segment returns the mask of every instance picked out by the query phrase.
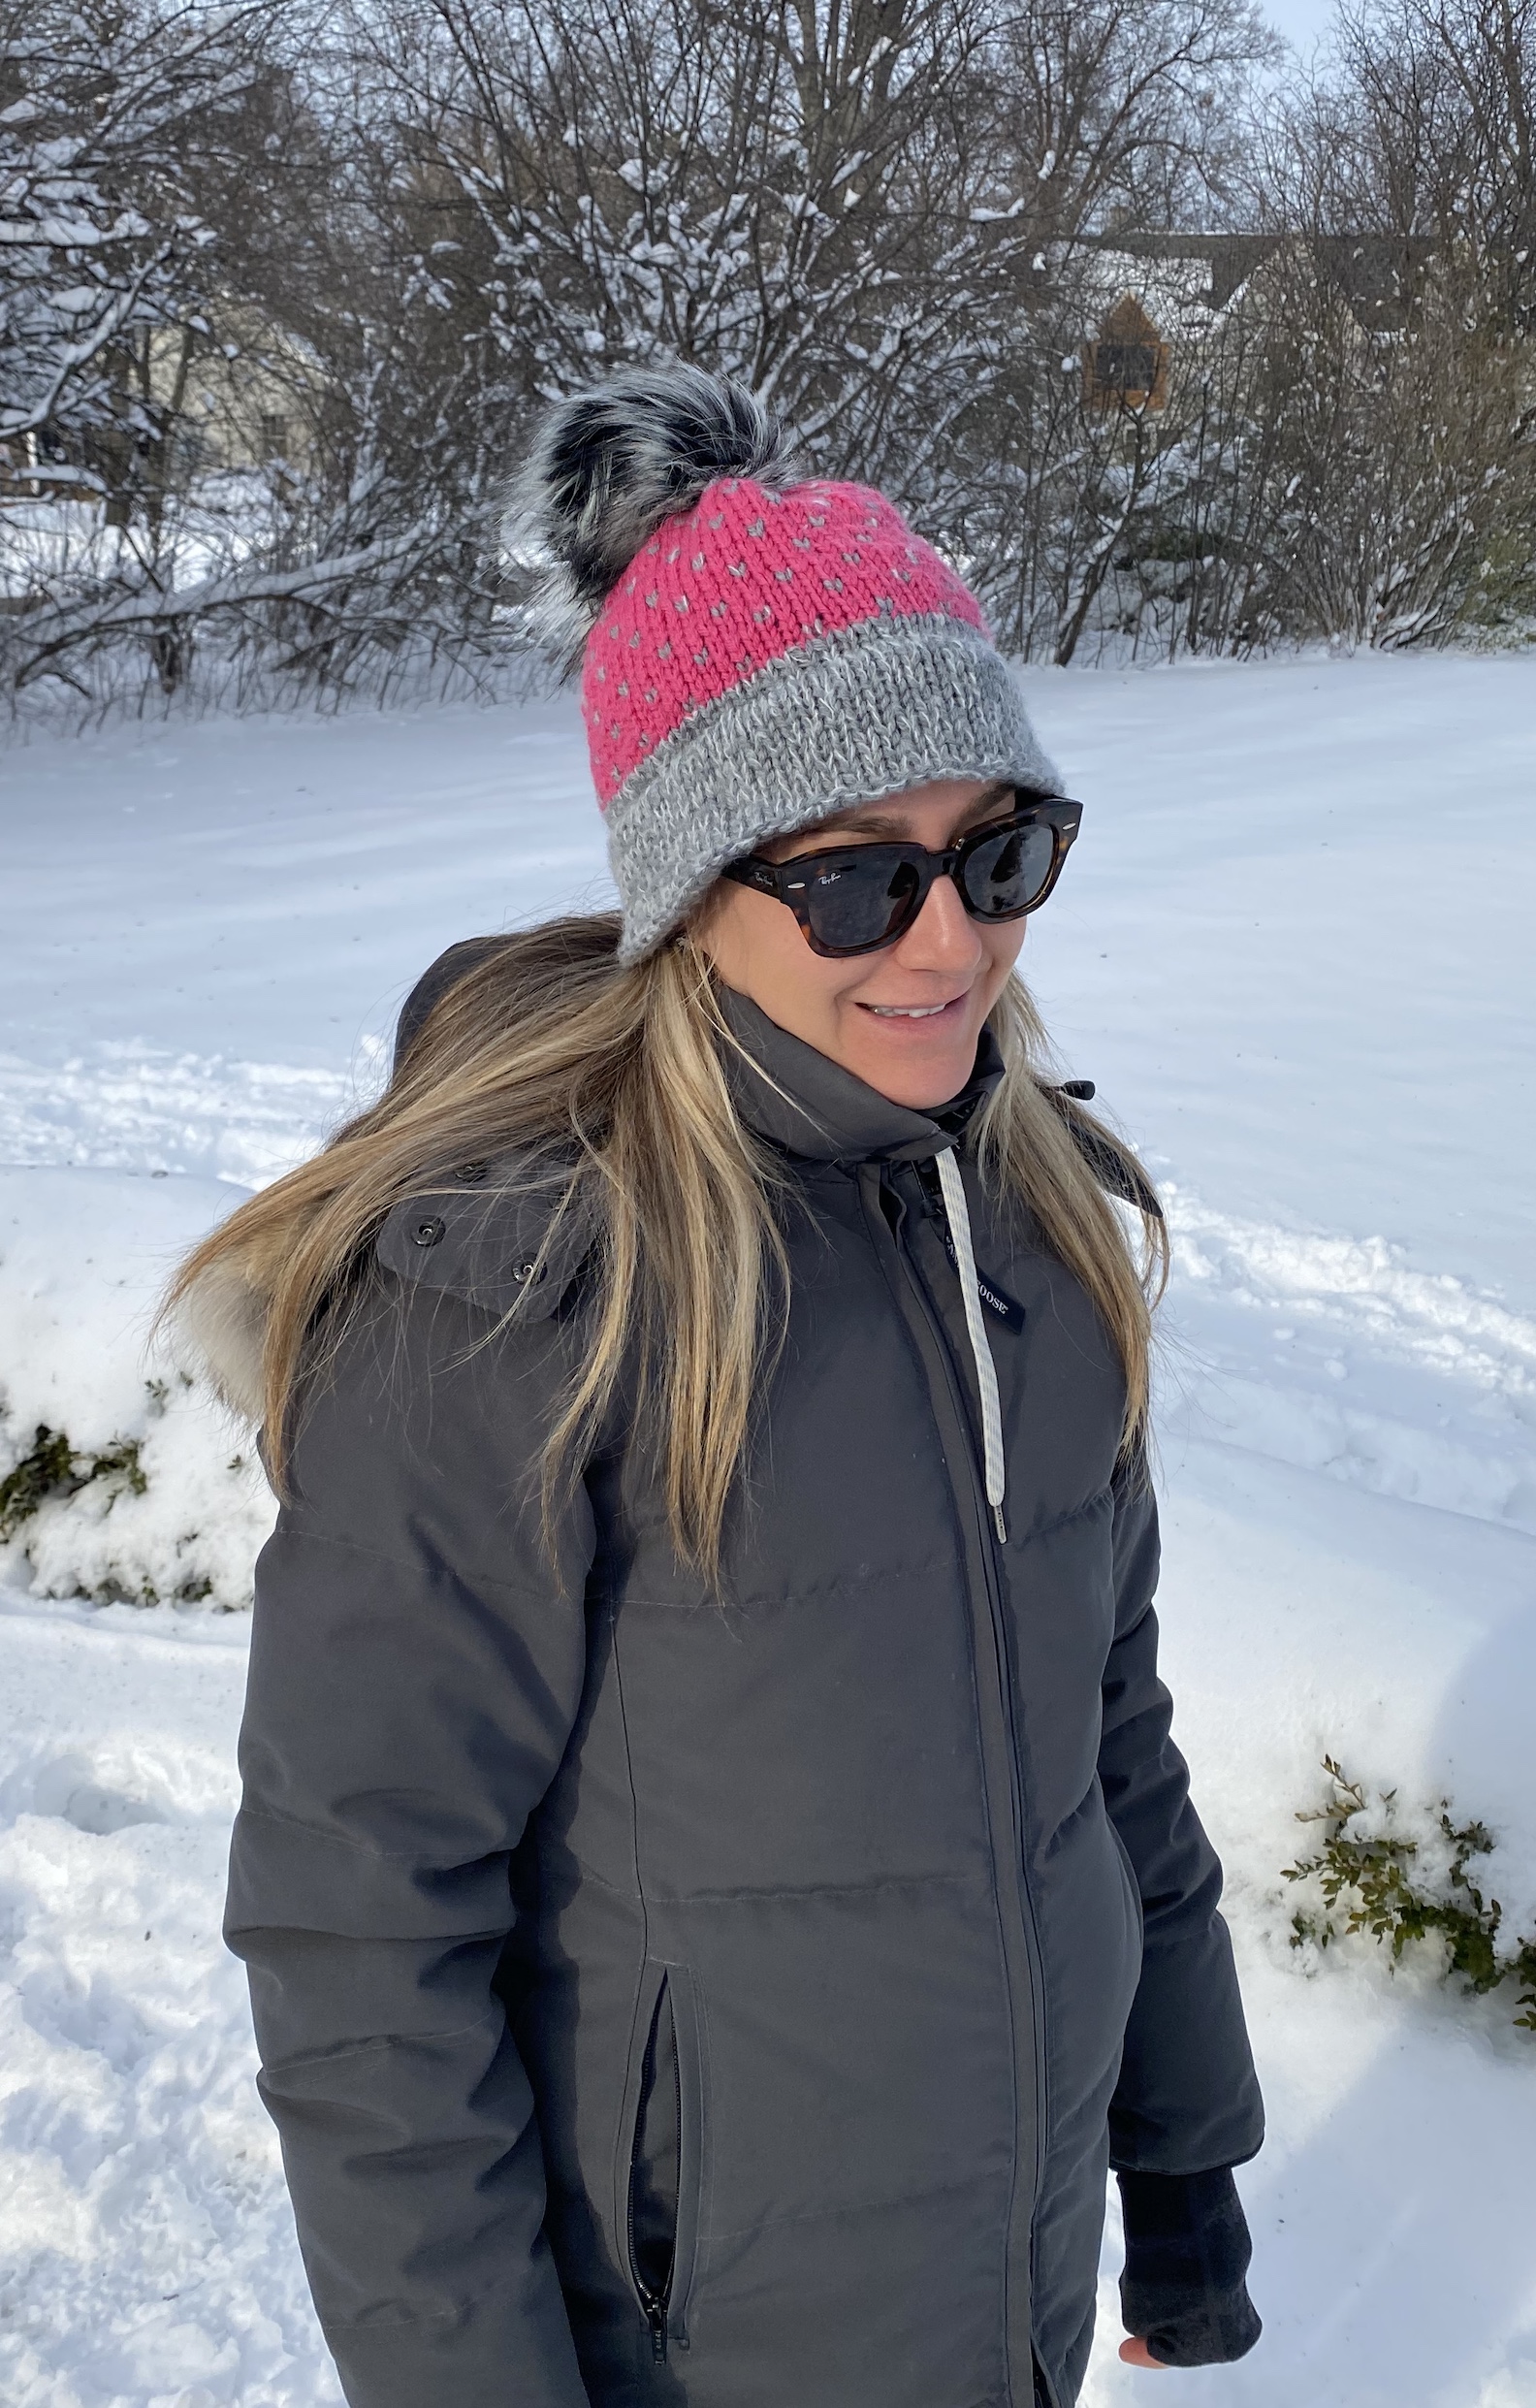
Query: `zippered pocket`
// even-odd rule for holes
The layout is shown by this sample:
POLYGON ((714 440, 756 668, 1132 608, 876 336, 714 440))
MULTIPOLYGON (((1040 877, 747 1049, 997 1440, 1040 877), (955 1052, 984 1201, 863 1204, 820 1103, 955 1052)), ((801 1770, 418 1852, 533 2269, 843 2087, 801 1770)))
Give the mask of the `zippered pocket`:
POLYGON ((622 2171, 620 2228, 630 2284, 650 2333, 655 2359, 665 2360, 669 2342, 688 2348, 687 2313, 697 2245, 702 2101, 696 2010, 691 1980, 685 1967, 648 1965, 635 2022, 637 2050, 626 2090, 627 2147, 622 2171))

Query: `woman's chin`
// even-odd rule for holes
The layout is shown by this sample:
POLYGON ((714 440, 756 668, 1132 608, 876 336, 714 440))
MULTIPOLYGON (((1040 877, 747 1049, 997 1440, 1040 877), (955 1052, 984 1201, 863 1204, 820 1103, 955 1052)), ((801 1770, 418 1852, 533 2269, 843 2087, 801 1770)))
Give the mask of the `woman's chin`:
POLYGON ((953 1020, 946 1013, 932 1020, 881 1019, 861 1010, 857 1026, 848 1032, 848 1043, 841 1057, 845 1067, 888 1100, 911 1109, 927 1110, 946 1104, 967 1084, 975 1065, 976 1041, 969 1011, 953 1020))

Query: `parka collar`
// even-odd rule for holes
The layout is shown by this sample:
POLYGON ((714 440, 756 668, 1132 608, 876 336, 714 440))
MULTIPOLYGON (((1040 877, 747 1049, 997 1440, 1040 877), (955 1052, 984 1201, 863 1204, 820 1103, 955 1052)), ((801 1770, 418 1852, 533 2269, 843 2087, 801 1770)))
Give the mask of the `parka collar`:
POLYGON ((749 999, 722 985, 720 991, 720 1009, 737 1045, 725 1047, 725 1067, 738 1111, 753 1132, 789 1153, 812 1163, 850 1165, 866 1161, 905 1161, 930 1158, 957 1143, 1004 1076, 1004 1061, 991 1028, 983 1028, 971 1079, 951 1103, 926 1113, 890 1102, 832 1060, 780 1027, 749 999))

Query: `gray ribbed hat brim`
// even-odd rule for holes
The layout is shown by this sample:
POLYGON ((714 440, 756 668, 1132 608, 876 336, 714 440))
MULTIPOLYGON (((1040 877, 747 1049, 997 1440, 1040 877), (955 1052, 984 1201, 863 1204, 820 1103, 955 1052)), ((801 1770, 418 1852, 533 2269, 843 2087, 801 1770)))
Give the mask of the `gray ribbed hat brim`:
POLYGON ((1009 781, 1043 791, 1060 792, 1060 776, 1035 737, 1015 675, 990 643, 971 626, 945 618, 881 618, 802 644, 685 722, 625 782, 608 813, 610 861, 625 913, 620 960, 640 961, 683 921, 723 868, 767 837, 813 824, 836 811, 944 778, 1009 781))

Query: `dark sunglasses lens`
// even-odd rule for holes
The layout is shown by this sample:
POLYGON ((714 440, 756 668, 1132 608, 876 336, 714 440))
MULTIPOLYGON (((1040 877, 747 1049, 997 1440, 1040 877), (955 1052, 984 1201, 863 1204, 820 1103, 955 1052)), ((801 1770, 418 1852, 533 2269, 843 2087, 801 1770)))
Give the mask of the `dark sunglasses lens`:
POLYGON ((1048 881, 1054 857, 1054 833, 1048 824, 1036 821, 1020 828, 1002 830, 970 850, 961 868, 964 896, 970 911, 980 919, 998 919, 1020 915, 1041 894, 1048 881))
POLYGON ((830 953, 849 953, 873 948, 896 937, 910 919, 919 884, 919 873, 911 859, 893 859, 885 847, 872 847, 851 857, 844 855, 808 875, 805 902, 811 933, 816 944, 830 953))

